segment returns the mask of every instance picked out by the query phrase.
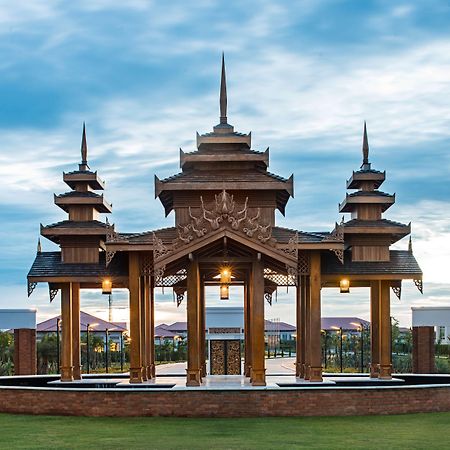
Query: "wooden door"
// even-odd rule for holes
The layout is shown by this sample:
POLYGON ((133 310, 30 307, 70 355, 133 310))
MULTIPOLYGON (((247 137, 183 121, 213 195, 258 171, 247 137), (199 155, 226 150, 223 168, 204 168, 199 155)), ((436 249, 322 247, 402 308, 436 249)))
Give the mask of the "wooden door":
POLYGON ((210 340, 210 371, 211 375, 241 375, 241 359, 240 340, 210 340))

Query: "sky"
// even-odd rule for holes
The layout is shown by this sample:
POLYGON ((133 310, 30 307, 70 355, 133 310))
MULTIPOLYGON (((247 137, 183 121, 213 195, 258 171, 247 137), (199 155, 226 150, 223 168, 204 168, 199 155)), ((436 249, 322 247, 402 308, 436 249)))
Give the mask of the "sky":
MULTIPOLYGON (((58 313, 58 298, 50 305, 47 286, 42 283, 28 300, 26 293, 26 275, 34 259, 40 225, 65 220, 65 213, 53 204, 53 194, 67 191, 61 173, 78 167, 82 125, 86 121, 90 165, 106 182, 106 199, 114 204, 111 221, 119 232, 137 232, 173 225, 173 213, 165 219, 162 205, 154 197, 153 174, 162 178, 178 172, 179 150, 195 151, 195 132, 209 132, 219 119, 220 53, 225 52, 228 87, 228 118, 238 132, 252 132, 252 148, 263 151, 270 146, 270 172, 295 179, 295 198, 289 201, 285 218, 277 213, 277 224, 306 231, 327 231, 339 220, 338 205, 345 197, 345 182, 360 165, 363 122, 367 121, 372 168, 388 172, 383 191, 396 194, 396 204, 386 212, 386 218, 412 224, 413 251, 424 273, 424 296, 408 281, 404 282, 401 302, 392 295, 392 313, 405 327, 411 324, 411 306, 450 305, 450 8, 448 1, 342 1, 314 0, 292 1, 178 1, 164 2, 133 0, 122 2, 110 0, 0 2, 0 308, 38 308, 38 322, 58 313)), ((331 288, 322 290, 322 315, 369 317, 369 290, 361 288, 344 295, 331 288)), ((273 307, 266 306, 266 317, 293 323, 295 290, 282 288, 273 307)), ((157 292, 156 322, 168 322, 185 319, 185 304, 177 310, 170 292, 157 292)), ((82 291, 82 309, 107 319, 107 299, 97 291, 82 291)), ((116 291, 113 296, 113 320, 127 320, 127 291, 116 291)), ((228 305, 242 305, 240 290, 234 290, 228 305)), ((217 291, 209 291, 208 307, 219 304, 217 291)), ((53 243, 42 240, 43 251, 56 250, 53 243)), ((406 250, 407 237, 394 246, 406 250)))

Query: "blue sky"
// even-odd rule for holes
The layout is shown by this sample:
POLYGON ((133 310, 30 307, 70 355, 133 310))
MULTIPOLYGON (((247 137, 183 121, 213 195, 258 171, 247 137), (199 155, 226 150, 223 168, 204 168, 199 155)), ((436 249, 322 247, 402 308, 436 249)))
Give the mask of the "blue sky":
MULTIPOLYGON (((53 194, 66 191, 61 174, 78 164, 82 122, 87 124, 90 165, 107 181, 106 197, 114 204, 111 220, 120 231, 141 231, 173 224, 173 216, 164 219, 162 206, 153 197, 153 173, 161 178, 177 172, 179 147, 191 152, 195 147, 195 131, 208 132, 218 120, 218 98, 221 51, 225 51, 227 65, 229 120, 240 132, 252 131, 254 149, 271 148, 271 171, 287 177, 294 172, 295 198, 289 202, 286 218, 276 217, 280 225, 306 230, 329 230, 340 217, 336 205, 345 197, 345 181, 360 164, 363 120, 367 120, 373 167, 388 171, 384 190, 397 195, 397 204, 388 211, 387 218, 412 224, 415 255, 424 271, 425 295, 421 297, 409 281, 405 283, 402 302, 392 299, 393 315, 409 326, 411 306, 449 304, 450 300, 450 7, 447 1, 392 2, 388 1, 236 1, 156 2, 133 0, 123 3, 110 0, 67 2, 30 1, 0 2, 0 175, 2 182, 0 196, 0 307, 37 307, 40 320, 57 311, 57 304, 49 305, 46 287, 38 288, 30 299, 26 299, 26 275, 34 256, 40 222, 47 224, 64 219, 64 213, 53 204, 53 194)), ((345 297, 327 289, 323 294, 323 315, 368 315, 368 293, 362 288, 345 297)), ((276 306, 266 310, 267 317, 291 321, 293 292, 282 293, 276 306)), ((183 318, 184 309, 177 310, 169 297, 158 294, 157 322, 183 318)), ((82 309, 106 317, 106 302, 97 291, 82 294, 82 309)), ((126 292, 115 293, 115 320, 126 319, 126 292)), ((43 241, 44 251, 53 249, 52 243, 43 241)), ((407 242, 402 240, 396 248, 406 248, 407 242)))

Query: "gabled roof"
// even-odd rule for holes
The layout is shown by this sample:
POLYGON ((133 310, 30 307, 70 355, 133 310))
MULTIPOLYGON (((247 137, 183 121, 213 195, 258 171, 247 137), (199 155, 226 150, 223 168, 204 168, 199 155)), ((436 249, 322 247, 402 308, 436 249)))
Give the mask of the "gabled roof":
MULTIPOLYGON (((106 330, 113 332, 126 332, 127 330, 126 325, 112 322, 106 321, 100 318, 87 313, 83 311, 80 311, 80 332, 86 331, 89 325, 89 332, 106 332, 106 330)), ((57 328, 58 319, 61 320, 61 314, 38 324, 36 330, 38 332, 56 332, 57 328)))

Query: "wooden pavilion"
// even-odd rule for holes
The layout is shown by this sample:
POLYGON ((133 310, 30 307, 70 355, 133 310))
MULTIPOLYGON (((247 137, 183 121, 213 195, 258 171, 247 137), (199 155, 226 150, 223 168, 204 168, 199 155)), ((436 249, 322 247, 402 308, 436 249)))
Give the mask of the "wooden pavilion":
POLYGON ((243 286, 245 331, 244 372, 254 386, 265 386, 264 304, 280 286, 295 286, 297 331, 296 376, 314 382, 322 381, 321 341, 321 289, 338 286, 343 293, 351 287, 370 287, 371 343, 371 377, 391 379, 391 359, 390 290, 400 297, 402 280, 411 279, 422 290, 422 273, 410 248, 406 250, 391 250, 390 246, 410 233, 410 226, 384 219, 383 214, 395 201, 395 196, 377 190, 385 180, 385 173, 371 168, 366 128, 364 124, 362 166, 347 180, 347 189, 352 190, 338 207, 341 213, 351 213, 351 220, 338 224, 329 232, 306 232, 278 227, 275 220, 275 210, 285 213, 286 204, 294 192, 293 176, 287 179, 269 172, 269 149, 263 152, 251 150, 251 134, 238 133, 228 122, 225 67, 222 59, 220 98, 220 123, 209 133, 197 135, 197 150, 190 153, 180 152, 180 173, 162 180, 155 176, 155 197, 160 199, 167 217, 174 210, 175 226, 138 233, 121 233, 98 215, 111 213, 112 207, 98 191, 104 190, 104 183, 88 165, 86 135, 84 126, 81 149, 82 160, 77 170, 62 175, 71 191, 54 197, 55 204, 68 214, 67 220, 41 227, 41 235, 59 245, 60 252, 42 252, 40 247, 28 275, 28 295, 39 282, 48 282, 51 301, 61 290, 62 338, 61 380, 66 381, 80 379, 80 289, 101 287, 105 293, 114 288, 127 288, 129 292, 130 324, 130 383, 140 383, 155 377, 154 352, 154 291, 157 286, 172 287, 179 303, 187 296, 188 342, 187 386, 199 386, 207 373, 205 358, 205 286, 220 285, 221 298, 227 298, 230 284, 243 286))

